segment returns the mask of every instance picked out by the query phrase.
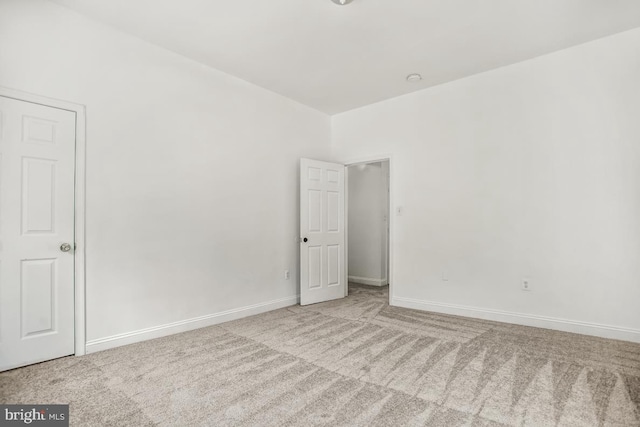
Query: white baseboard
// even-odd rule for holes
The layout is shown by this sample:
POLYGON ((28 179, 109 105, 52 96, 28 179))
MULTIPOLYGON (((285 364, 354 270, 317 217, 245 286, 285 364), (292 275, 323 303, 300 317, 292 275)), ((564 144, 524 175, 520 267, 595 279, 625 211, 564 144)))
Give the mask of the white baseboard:
POLYGON ((394 306, 446 314, 456 315, 527 326, 549 329, 606 338, 640 343, 640 330, 557 318, 526 314, 443 303, 400 297, 393 297, 390 305, 394 306))
POLYGON ((238 308, 199 317, 143 329, 89 341, 86 344, 86 353, 88 354, 138 342, 214 325, 286 307, 299 303, 299 296, 291 296, 285 298, 238 308))
POLYGON ((374 286, 384 286, 388 284, 388 280, 386 278, 380 279, 375 279, 366 277, 354 276, 348 276, 348 281, 350 282, 367 285, 374 286))

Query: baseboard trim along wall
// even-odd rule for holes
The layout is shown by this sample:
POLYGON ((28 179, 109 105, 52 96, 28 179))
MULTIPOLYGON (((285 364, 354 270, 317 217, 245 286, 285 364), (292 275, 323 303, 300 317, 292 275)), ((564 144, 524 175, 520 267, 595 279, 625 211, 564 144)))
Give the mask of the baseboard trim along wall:
POLYGON ((388 282, 387 278, 380 279, 376 279, 364 277, 356 276, 348 276, 348 281, 354 283, 367 285, 374 286, 384 286, 388 284, 388 282))
POLYGON ((214 325, 294 305, 299 302, 299 296, 291 296, 285 298, 238 308, 190 319, 125 333, 99 339, 87 341, 86 346, 86 352, 87 354, 161 337, 214 325))
POLYGON ((476 318, 519 325, 536 327, 599 337, 640 343, 640 330, 596 324, 578 321, 503 311, 443 303, 400 297, 392 297, 391 305, 400 307, 432 312, 476 318))

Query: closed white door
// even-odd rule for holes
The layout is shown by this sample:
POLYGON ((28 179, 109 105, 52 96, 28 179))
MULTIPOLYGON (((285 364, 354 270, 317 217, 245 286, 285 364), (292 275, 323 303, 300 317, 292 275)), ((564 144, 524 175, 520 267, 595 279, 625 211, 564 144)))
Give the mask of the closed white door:
POLYGON ((337 164, 308 159, 301 159, 300 181, 300 223, 301 233, 300 244, 301 306, 346 297, 345 245, 345 206, 344 165, 337 164))
POLYGON ((74 350, 74 219, 75 113, 68 111, 0 96, 0 371, 72 354, 74 350))

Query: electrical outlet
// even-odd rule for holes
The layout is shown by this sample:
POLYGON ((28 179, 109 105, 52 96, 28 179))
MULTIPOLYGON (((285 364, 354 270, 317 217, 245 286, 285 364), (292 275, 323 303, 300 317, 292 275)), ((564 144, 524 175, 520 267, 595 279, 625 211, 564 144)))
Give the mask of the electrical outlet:
POLYGON ((530 291, 532 290, 531 285, 531 281, 528 279, 522 279, 522 284, 521 282, 522 290, 525 291, 530 291))
POLYGON ((285 270, 284 273, 284 278, 285 280, 289 280, 290 278, 290 272, 289 270, 285 270))

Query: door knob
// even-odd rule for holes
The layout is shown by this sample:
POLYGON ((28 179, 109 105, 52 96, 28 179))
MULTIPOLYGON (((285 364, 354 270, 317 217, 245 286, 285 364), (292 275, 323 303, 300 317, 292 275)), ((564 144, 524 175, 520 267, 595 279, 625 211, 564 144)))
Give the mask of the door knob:
POLYGON ((71 249, 71 245, 68 243, 63 243, 62 245, 61 243, 60 250, 63 252, 69 252, 71 249))
POLYGON ((309 240, 305 237, 303 240, 304 243, 305 241, 305 243, 309 240))

